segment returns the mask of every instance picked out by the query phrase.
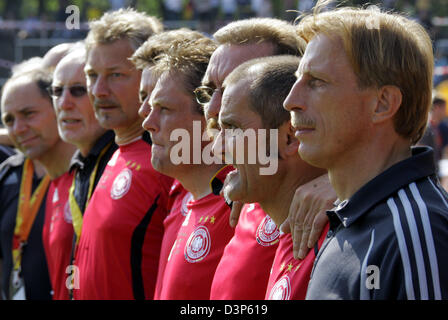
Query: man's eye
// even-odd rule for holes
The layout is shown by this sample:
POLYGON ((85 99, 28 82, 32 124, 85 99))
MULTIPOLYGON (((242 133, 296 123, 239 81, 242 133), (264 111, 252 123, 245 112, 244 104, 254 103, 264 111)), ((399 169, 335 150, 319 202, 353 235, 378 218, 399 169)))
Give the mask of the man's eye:
POLYGON ((111 77, 116 78, 118 78, 122 76, 122 73, 120 73, 114 72, 116 73, 111 73, 111 77))
POLYGON ((311 88, 316 88, 322 86, 324 83, 325 82, 321 80, 316 78, 311 78, 308 83, 311 88))

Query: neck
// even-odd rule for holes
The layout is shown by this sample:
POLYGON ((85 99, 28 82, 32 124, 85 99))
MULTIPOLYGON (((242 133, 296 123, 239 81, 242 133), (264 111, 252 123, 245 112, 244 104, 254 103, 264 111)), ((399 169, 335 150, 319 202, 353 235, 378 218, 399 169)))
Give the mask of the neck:
POLYGON ((75 146, 59 140, 54 147, 45 153, 44 155, 37 159, 41 163, 52 180, 60 176, 64 173, 68 171, 71 159, 76 149, 75 146))
POLYGON ((364 185, 377 176, 395 164, 411 156, 411 151, 409 141, 402 138, 398 138, 394 140, 390 139, 391 135, 373 139, 372 143, 365 145, 362 152, 358 150, 356 154, 350 158, 338 162, 339 165, 328 170, 329 178, 332 185, 335 190, 337 195, 340 200, 348 199, 364 185))
POLYGON ((81 154, 84 158, 88 156, 89 153, 92 149, 98 140, 106 131, 107 130, 102 130, 98 132, 92 137, 88 141, 84 141, 76 145, 76 146, 79 150, 81 154))
POLYGON ((42 178, 45 174, 45 167, 37 160, 32 160, 33 164, 34 170, 35 175, 39 178, 42 178))
POLYGON ((115 141, 117 145, 123 145, 128 143, 135 139, 143 134, 144 130, 142 127, 142 123, 143 119, 139 118, 140 119, 132 124, 132 125, 125 128, 120 128, 114 129, 115 135, 115 141))
MULTIPOLYGON (((324 174, 326 171, 322 169, 310 166, 300 159, 298 159, 290 162, 287 166, 282 166, 283 175, 277 173, 273 176, 271 188, 271 195, 262 198, 259 203, 263 210, 268 214, 278 227, 285 221, 289 214, 289 209, 297 188, 310 181, 324 174), (272 194, 272 190, 276 191, 272 194)), ((279 171, 281 166, 279 161, 279 171)))
POLYGON ((217 171, 221 169, 224 165, 191 165, 187 170, 183 170, 184 174, 178 175, 175 177, 182 185, 185 189, 192 193, 194 199, 197 200, 209 195, 212 191, 210 188, 210 181, 217 171))

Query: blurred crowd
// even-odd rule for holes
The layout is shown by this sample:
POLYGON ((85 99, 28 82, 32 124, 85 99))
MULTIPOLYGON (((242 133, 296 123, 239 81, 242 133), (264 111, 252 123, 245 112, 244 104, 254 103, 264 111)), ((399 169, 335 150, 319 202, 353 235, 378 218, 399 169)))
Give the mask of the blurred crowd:
MULTIPOLYGON (((297 15, 296 11, 306 12, 314 6, 317 0, 153 0, 149 1, 139 0, 79 0, 75 1, 65 0, 26 0, 26 6, 24 0, 5 0, 0 5, 0 15, 3 20, 20 20, 33 19, 41 21, 65 21, 67 15, 65 11, 68 5, 75 5, 79 7, 81 20, 86 21, 99 18, 105 11, 114 10, 123 7, 133 7, 159 17, 166 21, 174 21, 197 20, 203 22, 200 27, 206 32, 211 33, 217 29, 216 22, 240 19, 257 16, 262 17, 276 17, 288 20, 294 19, 297 15)), ((434 28, 430 19, 434 16, 448 16, 448 9, 444 0, 388 0, 376 1, 356 0, 336 1, 354 5, 379 4, 384 7, 404 12, 416 17, 429 29, 434 28)))

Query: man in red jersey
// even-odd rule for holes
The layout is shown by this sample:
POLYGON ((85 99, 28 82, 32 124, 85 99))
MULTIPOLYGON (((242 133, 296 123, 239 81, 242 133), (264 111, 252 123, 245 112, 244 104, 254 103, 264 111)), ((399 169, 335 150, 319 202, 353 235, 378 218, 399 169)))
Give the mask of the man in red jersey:
POLYGON ((0 167, 0 224, 1 234, 0 238, 1 252, 0 256, 3 261, 2 284, 2 294, 5 299, 27 299, 36 300, 51 299, 51 289, 44 248, 42 242, 42 231, 45 213, 45 196, 51 179, 56 179, 67 171, 74 148, 60 139, 57 129, 57 123, 50 97, 46 89, 51 83, 51 73, 42 67, 42 59, 34 58, 17 65, 12 76, 3 87, 1 106, 2 110, 2 118, 11 140, 20 152, 6 160, 0 167))
POLYGON ((69 205, 69 192, 73 179, 73 174, 67 172, 58 177, 51 182, 47 194, 45 220, 42 232, 42 240, 45 251, 45 254, 48 266, 52 290, 52 300, 65 300, 69 299, 69 292, 65 282, 70 273, 67 268, 70 264, 70 255, 72 247, 73 233, 72 218, 69 205))
MULTIPOLYGON (((295 29, 291 24, 277 19, 266 18, 248 19, 233 22, 220 29, 213 36, 218 42, 219 46, 212 56, 205 75, 202 80, 202 86, 195 90, 198 101, 204 105, 204 111, 211 136, 213 129, 218 129, 217 120, 221 104, 222 83, 227 75, 236 67, 246 61, 259 57, 282 54, 290 54, 299 55, 301 50, 301 39, 296 36, 295 29)), ((211 292, 210 299, 263 299, 273 259, 278 242, 278 230, 258 204, 248 204, 241 210, 241 216, 236 227, 234 236, 226 248, 216 273, 211 292), (253 269, 253 261, 257 261, 257 268, 253 269), (270 225, 274 225, 274 230, 269 230, 270 225), (235 259, 235 255, 245 259, 235 259)), ((215 188, 215 192, 219 194, 220 188, 215 188)))
MULTIPOLYGON (((290 203, 297 187, 323 174, 325 170, 315 168, 303 162, 297 154, 298 143, 294 138, 288 114, 282 107, 283 101, 295 81, 295 71, 299 63, 299 58, 292 56, 276 56, 251 60, 237 67, 224 81, 223 103, 219 116, 220 133, 214 143, 220 143, 220 139, 226 134, 226 149, 235 155, 235 146, 228 138, 228 129, 240 129, 243 133, 254 130, 259 134, 269 129, 268 139, 270 156, 277 160, 277 171, 266 175, 261 170, 263 166, 260 160, 252 164, 246 160, 241 163, 235 162, 235 170, 229 174, 223 192, 230 200, 248 203, 257 201, 265 212, 269 214, 275 224, 279 227, 288 216, 289 208, 285 203, 290 203)), ((315 253, 312 249, 304 260, 295 260, 293 256, 291 235, 281 234, 267 288, 266 298, 304 299, 313 263, 315 253)), ((262 134, 256 139, 257 150, 264 143, 262 134)), ((250 146, 246 146, 244 152, 251 152, 250 146)), ((321 235, 321 242, 326 233, 321 235)), ((272 226, 265 230, 273 230, 272 226)))
POLYGON ((53 290, 53 300, 69 299, 69 291, 78 284, 70 282, 75 279, 71 276, 72 272, 71 261, 74 248, 74 224, 77 228, 77 223, 82 223, 82 215, 89 199, 111 155, 116 149, 113 131, 107 131, 99 125, 87 94, 86 81, 84 73, 85 59, 85 49, 81 45, 58 63, 54 72, 53 83, 49 90, 53 98, 53 103, 57 117, 59 133, 63 140, 76 146, 78 149, 71 161, 71 170, 51 182, 47 199, 46 216, 43 232, 43 239, 53 290), (68 195, 73 185, 72 196, 68 195))
MULTIPOLYGON (((219 46, 212 56, 206 73, 202 81, 202 86, 196 90, 197 96, 204 105, 204 111, 209 129, 220 129, 217 122, 222 100, 222 84, 226 76, 238 65, 250 59, 273 55, 289 54, 298 55, 303 51, 304 43, 302 39, 298 37, 293 26, 281 20, 268 18, 256 18, 232 22, 220 29, 213 35, 219 46)), ((325 174, 302 186, 296 191, 296 195, 292 201, 290 215, 282 226, 287 231, 293 232, 295 257, 303 258, 317 240, 324 226, 328 220, 324 211, 331 208, 336 196, 329 182, 328 175, 325 174)), ((241 203, 234 202, 230 222, 233 227, 237 224, 241 203)), ((258 222, 251 227, 256 230, 258 222)), ((213 130, 210 130, 210 135, 213 135, 213 130)))
MULTIPOLYGON (((170 47, 156 63, 152 70, 158 80, 149 100, 151 110, 143 124, 144 128, 150 132, 153 141, 151 161, 155 169, 178 180, 184 189, 191 193, 192 198, 181 192, 174 202, 171 215, 181 215, 181 212, 172 212, 186 206, 187 213, 180 226, 165 263, 164 271, 156 298, 161 299, 209 299, 213 275, 227 243, 233 235, 233 230, 228 224, 230 208, 220 196, 213 194, 209 182, 215 177, 222 180, 228 172, 228 167, 218 163, 206 163, 202 156, 208 141, 201 141, 205 130, 205 119, 200 106, 195 100, 193 92, 194 88, 199 85, 207 67, 208 61, 216 47, 215 42, 203 36, 189 41, 178 40, 172 42, 170 47), (180 141, 172 139, 173 135, 180 137, 180 141), (199 159, 195 158, 199 152, 199 159)), ((171 245, 172 240, 165 238, 171 245)))
MULTIPOLYGON (((181 41, 188 41, 203 38, 202 33, 184 28, 172 30, 159 33, 152 36, 134 53, 131 60, 135 64, 136 68, 142 70, 142 76, 140 84, 140 100, 141 106, 139 110, 139 114, 142 118, 146 118, 150 114, 151 108, 149 101, 152 92, 157 82, 157 77, 152 71, 155 63, 162 53, 166 51, 172 44, 181 41)), ((161 247, 157 279, 157 284, 155 292, 155 299, 159 299, 165 267, 173 244, 177 237, 178 230, 183 222, 188 211, 186 205, 192 198, 192 194, 181 186, 180 181, 174 181, 170 191, 168 207, 170 210, 164 221, 164 233, 161 247)))
POLYGON ((74 275, 79 277, 79 288, 74 290, 74 299, 151 299, 154 292, 163 227, 162 222, 166 215, 166 200, 172 180, 160 174, 153 169, 149 160, 151 153, 151 142, 148 134, 143 132, 138 114, 139 102, 138 90, 142 71, 136 69, 129 59, 137 48, 153 34, 161 31, 162 27, 157 20, 131 9, 121 10, 103 14, 101 19, 91 23, 89 33, 86 39, 87 57, 85 69, 88 93, 94 107, 95 115, 102 127, 115 130, 115 141, 119 147, 108 163, 100 179, 83 217, 82 229, 74 264, 79 271, 74 275))

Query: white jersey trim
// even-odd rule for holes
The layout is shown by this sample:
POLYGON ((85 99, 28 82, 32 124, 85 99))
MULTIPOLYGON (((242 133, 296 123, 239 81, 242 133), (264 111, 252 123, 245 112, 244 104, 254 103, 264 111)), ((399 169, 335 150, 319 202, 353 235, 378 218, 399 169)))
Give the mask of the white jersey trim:
POLYGON ((398 209, 393 198, 387 199, 387 203, 392 214, 394 226, 398 242, 399 248, 404 270, 405 282, 405 287, 408 300, 415 300, 415 295, 413 285, 408 252, 401 223, 399 215, 398 209))
MULTIPOLYGON (((400 212, 393 198, 389 198, 387 203, 392 214, 394 226, 404 270, 407 299, 415 299, 415 294, 414 285, 412 278, 411 262, 408 250, 413 250, 415 258, 415 265, 417 272, 421 300, 427 300, 430 298, 427 274, 426 270, 429 266, 431 273, 431 277, 434 294, 434 299, 441 300, 441 290, 437 258, 433 236, 427 207, 415 182, 408 185, 411 194, 409 198, 404 189, 398 190, 398 196, 404 210, 400 212), (405 233, 400 218, 401 213, 405 215, 409 230, 406 230, 406 235, 409 231, 409 237, 412 242, 412 247, 406 242, 405 233), (426 266, 424 254, 422 247, 422 239, 424 239, 426 245, 427 255, 426 266), (416 219, 420 219, 423 231, 423 233, 418 231, 416 219), (418 212, 413 209, 411 204, 415 201, 418 208, 418 212)), ((435 186, 433 182, 429 179, 432 186, 437 192, 444 203, 448 207, 446 202, 440 192, 435 186)))
POLYGON ((400 199, 404 209, 406 218, 408 223, 410 233, 416 262, 418 278, 419 279, 420 299, 425 300, 429 300, 428 293, 427 281, 425 267, 421 242, 415 219, 414 213, 410 202, 405 192, 402 188, 398 193, 400 199))
MULTIPOLYGON (((428 212, 426 205, 421 196, 415 183, 413 183, 409 186, 414 197, 417 202, 421 215, 423 227, 425 235, 425 240, 427 245, 431 271, 434 290, 434 299, 441 300, 442 297, 439 277, 438 262, 430 222, 428 212)), ((436 190, 445 204, 446 206, 446 203, 444 199, 441 195, 439 190, 435 187, 430 179, 429 180, 432 185, 436 190)))
POLYGON ((366 286, 367 276, 367 269, 368 259, 375 240, 375 229, 373 229, 371 233, 371 240, 369 246, 369 247, 363 261, 361 269, 360 298, 360 300, 370 300, 370 293, 366 286))

